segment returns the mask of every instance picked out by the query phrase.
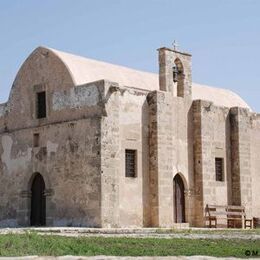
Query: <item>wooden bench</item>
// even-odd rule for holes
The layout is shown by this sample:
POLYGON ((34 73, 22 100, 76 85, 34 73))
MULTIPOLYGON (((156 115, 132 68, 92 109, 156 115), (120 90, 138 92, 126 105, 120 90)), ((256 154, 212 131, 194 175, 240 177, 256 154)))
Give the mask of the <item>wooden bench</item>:
POLYGON ((251 219, 246 219, 245 208, 246 207, 240 206, 228 205, 222 206, 224 205, 211 205, 207 204, 205 210, 205 220, 209 222, 209 227, 212 228, 212 227, 217 228, 218 221, 221 220, 225 220, 226 224, 229 229, 231 227, 236 228, 240 227, 244 228, 248 227, 253 228, 253 220, 251 219))
POLYGON ((220 205, 211 205, 207 204, 205 210, 205 220, 209 222, 209 228, 216 228, 217 226, 217 220, 226 218, 226 206, 220 205))

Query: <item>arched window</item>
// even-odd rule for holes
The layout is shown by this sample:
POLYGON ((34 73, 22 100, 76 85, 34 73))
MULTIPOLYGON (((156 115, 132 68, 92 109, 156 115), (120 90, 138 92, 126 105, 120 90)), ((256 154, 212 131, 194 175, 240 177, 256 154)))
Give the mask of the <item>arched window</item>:
POLYGON ((174 62, 174 64, 172 69, 173 77, 174 86, 176 93, 177 96, 180 97, 184 97, 184 78, 185 78, 183 66, 180 60, 180 59, 177 58, 174 62))

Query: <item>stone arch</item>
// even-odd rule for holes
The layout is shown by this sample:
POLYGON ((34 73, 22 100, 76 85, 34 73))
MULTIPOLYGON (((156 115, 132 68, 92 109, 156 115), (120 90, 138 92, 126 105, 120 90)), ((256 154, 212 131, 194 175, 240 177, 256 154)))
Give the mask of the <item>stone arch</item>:
POLYGON ((47 173, 44 169, 43 167, 37 167, 37 168, 30 176, 29 174, 24 176, 23 183, 22 187, 23 191, 27 191, 29 192, 31 188, 32 183, 34 178, 37 174, 41 174, 42 177, 45 183, 45 190, 47 191, 52 189, 51 184, 49 177, 47 173))
POLYGON ((52 201, 51 201, 53 193, 52 187, 51 184, 49 177, 47 173, 44 169, 44 167, 36 167, 35 171, 31 174, 26 174, 23 179, 22 184, 20 195, 19 203, 19 207, 18 222, 19 226, 30 226, 31 222, 31 203, 32 193, 31 189, 33 181, 37 175, 38 174, 40 174, 43 180, 45 185, 44 194, 46 201, 46 224, 47 226, 51 226, 53 222, 52 201))
POLYGON ((184 71, 184 67, 180 59, 178 58, 176 58, 174 62, 173 69, 172 67, 173 73, 173 78, 175 90, 177 96, 180 97, 184 97, 184 82, 185 76, 184 71))
POLYGON ((187 202, 186 195, 187 187, 187 183, 184 177, 181 173, 178 173, 174 176, 173 181, 173 208, 174 222, 177 223, 182 223, 186 222, 187 218, 187 202))
POLYGON ((188 183, 185 176, 180 172, 178 172, 173 176, 173 180, 178 174, 182 179, 183 183, 184 183, 185 191, 187 191, 189 187, 188 188, 188 183))

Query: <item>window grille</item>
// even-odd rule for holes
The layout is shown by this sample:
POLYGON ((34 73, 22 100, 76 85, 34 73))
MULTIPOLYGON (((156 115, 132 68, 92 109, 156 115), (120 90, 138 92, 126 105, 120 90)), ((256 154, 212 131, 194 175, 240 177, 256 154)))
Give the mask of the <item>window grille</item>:
POLYGON ((215 169, 216 177, 216 181, 224 181, 223 170, 224 170, 224 162, 223 158, 215 158, 215 169))
POLYGON ((126 151, 125 149, 125 176, 128 177, 136 177, 136 150, 131 150, 127 149, 126 151))

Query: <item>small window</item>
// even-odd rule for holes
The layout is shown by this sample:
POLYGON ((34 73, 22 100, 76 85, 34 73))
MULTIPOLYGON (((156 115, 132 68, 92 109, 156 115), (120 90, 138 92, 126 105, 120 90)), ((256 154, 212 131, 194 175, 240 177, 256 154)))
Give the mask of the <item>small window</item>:
POLYGON ((45 91, 37 93, 37 118, 45 118, 46 116, 46 92, 45 91))
POLYGON ((33 146, 35 147, 39 147, 40 146, 39 142, 40 144, 40 137, 39 133, 35 133, 33 136, 33 146))
POLYGON ((224 181, 224 159, 222 158, 215 158, 215 167, 216 177, 216 181, 224 181))
POLYGON ((136 177, 136 150, 131 150, 127 149, 126 151, 125 149, 125 176, 128 177, 136 177))

